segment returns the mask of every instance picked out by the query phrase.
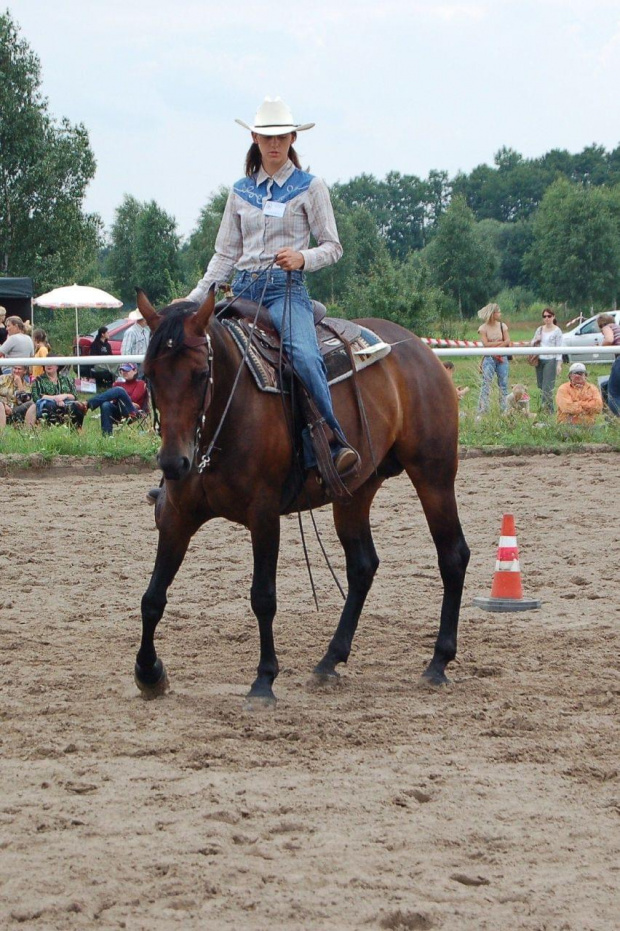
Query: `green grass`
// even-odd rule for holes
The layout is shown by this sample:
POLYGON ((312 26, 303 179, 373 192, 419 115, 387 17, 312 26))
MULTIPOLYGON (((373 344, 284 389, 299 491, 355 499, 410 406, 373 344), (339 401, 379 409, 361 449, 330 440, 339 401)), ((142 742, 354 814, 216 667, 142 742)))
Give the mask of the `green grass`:
MULTIPOLYGON (((461 403, 460 442, 463 447, 506 447, 515 449, 544 448, 555 450, 569 450, 584 443, 603 443, 620 450, 620 419, 601 414, 595 426, 579 428, 561 426, 551 417, 539 411, 539 394, 536 384, 536 370, 524 360, 514 361, 510 364, 510 386, 520 382, 527 386, 531 400, 531 409, 537 416, 532 419, 517 416, 503 417, 499 411, 497 382, 492 385, 490 413, 476 421, 476 411, 481 381, 478 369, 479 358, 455 358, 455 383, 471 388, 461 403)), ((78 433, 67 426, 49 427, 41 425, 32 430, 24 427, 9 427, 0 434, 0 455, 38 455, 50 461, 58 456, 93 457, 113 461, 136 457, 146 462, 154 460, 159 447, 159 438, 149 424, 133 424, 115 428, 112 438, 102 437, 99 418, 89 412, 84 422, 84 429, 78 433)), ((599 375, 609 375, 610 366, 588 365, 589 379, 595 383, 599 375)), ((567 379, 567 366, 563 366, 557 385, 567 379)))
POLYGON ((92 414, 88 414, 84 422, 84 429, 78 432, 67 425, 52 426, 38 425, 32 429, 23 426, 15 427, 9 426, 0 433, 0 455, 27 455, 36 454, 50 461, 58 456, 95 457, 105 460, 120 460, 130 457, 136 457, 148 461, 154 459, 159 447, 159 438, 150 426, 145 429, 141 424, 125 425, 115 428, 112 437, 104 437, 101 432, 99 419, 92 414))

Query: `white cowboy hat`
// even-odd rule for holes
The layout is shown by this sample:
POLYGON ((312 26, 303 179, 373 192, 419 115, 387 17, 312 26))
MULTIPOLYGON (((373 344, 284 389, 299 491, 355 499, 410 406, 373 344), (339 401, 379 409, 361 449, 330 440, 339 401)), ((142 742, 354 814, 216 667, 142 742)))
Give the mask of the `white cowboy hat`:
POLYGON ((246 129, 261 135, 274 136, 311 129, 316 123, 295 124, 290 109, 280 97, 273 99, 266 97, 258 109, 252 126, 239 119, 234 119, 237 123, 246 129))

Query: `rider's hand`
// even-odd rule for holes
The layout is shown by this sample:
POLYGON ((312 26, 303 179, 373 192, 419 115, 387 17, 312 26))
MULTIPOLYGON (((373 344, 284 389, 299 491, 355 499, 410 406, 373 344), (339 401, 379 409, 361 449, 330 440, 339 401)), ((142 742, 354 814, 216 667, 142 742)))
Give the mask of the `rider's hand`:
POLYGON ((287 247, 278 251, 275 257, 275 262, 282 270, 289 271, 299 270, 303 268, 305 263, 304 256, 299 252, 287 247))

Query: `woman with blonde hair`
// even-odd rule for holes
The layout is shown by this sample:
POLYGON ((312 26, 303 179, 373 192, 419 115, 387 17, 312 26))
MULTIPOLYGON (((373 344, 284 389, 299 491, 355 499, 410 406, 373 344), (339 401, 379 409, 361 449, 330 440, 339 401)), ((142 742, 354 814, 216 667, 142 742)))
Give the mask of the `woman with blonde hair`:
MULTIPOLYGON (((503 413, 506 409, 508 390, 509 364, 507 355, 497 355, 482 356, 481 368, 482 382, 478 404, 478 416, 488 412, 490 391, 494 375, 497 379, 500 395, 500 408, 503 413)), ((498 304, 492 303, 487 305, 478 311, 478 316, 483 322, 478 330, 484 347, 503 348, 511 346, 508 328, 501 320, 501 310, 498 304)))

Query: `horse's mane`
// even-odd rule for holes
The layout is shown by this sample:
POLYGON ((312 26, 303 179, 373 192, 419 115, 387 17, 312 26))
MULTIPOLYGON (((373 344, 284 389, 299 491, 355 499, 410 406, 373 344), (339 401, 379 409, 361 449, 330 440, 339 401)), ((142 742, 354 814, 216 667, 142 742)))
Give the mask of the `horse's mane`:
POLYGON ((164 347, 176 354, 181 351, 185 339, 184 322, 186 318, 196 312, 198 304, 190 301, 184 301, 170 305, 158 313, 163 319, 151 337, 145 357, 145 363, 157 357, 164 347))

